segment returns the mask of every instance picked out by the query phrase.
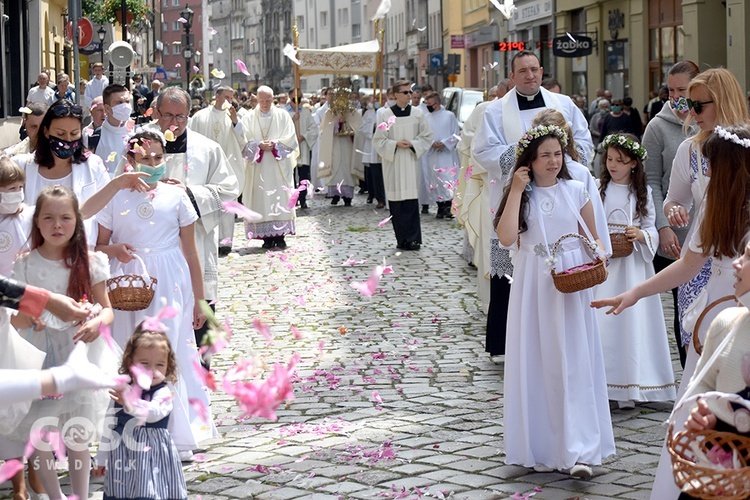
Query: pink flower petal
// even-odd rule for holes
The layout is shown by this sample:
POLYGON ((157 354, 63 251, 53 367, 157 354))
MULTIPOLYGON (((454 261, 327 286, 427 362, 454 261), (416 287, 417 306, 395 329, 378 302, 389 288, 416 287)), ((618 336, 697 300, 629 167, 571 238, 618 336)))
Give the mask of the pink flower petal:
POLYGON ((251 75, 247 68, 245 64, 241 59, 236 59, 235 63, 240 71, 245 75, 247 76, 251 76, 251 75))
POLYGON ((383 273, 383 266, 376 266, 373 270, 370 276, 366 282, 352 282, 351 287, 359 291, 362 295, 367 296, 372 296, 375 292, 380 281, 380 279, 383 273))
POLYGON ((226 201, 221 204, 225 212, 234 214, 242 216, 245 220, 250 221, 259 221, 263 219, 262 215, 249 209, 236 201, 226 201))
POLYGON ((0 468, 0 484, 10 479, 14 476, 19 472, 25 468, 23 462, 15 459, 7 460, 0 468))

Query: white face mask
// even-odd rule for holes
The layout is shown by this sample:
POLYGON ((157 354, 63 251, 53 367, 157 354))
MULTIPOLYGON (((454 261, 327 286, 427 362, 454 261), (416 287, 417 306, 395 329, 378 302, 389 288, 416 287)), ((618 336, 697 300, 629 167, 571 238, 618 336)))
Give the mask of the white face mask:
POLYGON ((367 105, 367 109, 372 109, 374 108, 374 104, 372 102, 368 102, 367 105))
POLYGON ((125 122, 129 120, 132 110, 132 106, 128 103, 122 103, 112 107, 112 114, 115 119, 121 122, 125 122))
POLYGON ((15 214, 19 209, 24 200, 24 192, 22 188, 21 190, 14 192, 6 192, 0 193, 0 214, 8 215, 9 214, 15 214))

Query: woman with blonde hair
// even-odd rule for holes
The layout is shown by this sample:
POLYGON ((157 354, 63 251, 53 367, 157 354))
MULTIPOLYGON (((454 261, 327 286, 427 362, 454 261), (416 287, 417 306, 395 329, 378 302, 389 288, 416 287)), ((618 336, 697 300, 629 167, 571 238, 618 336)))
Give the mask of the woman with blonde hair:
MULTIPOLYGON (((692 206, 696 217, 700 219, 709 182, 710 170, 708 157, 702 153, 702 148, 717 126, 726 127, 747 123, 749 119, 744 93, 736 78, 726 69, 718 68, 704 71, 691 80, 688 86, 689 98, 685 100, 690 112, 684 123, 686 128, 694 124, 699 128, 698 132, 684 141, 677 149, 670 176, 669 189, 666 196, 663 209, 670 225, 678 228, 687 226, 690 222, 689 212, 692 206)), ((690 276, 690 280, 678 286, 678 305, 682 343, 690 342, 698 316, 713 300, 732 293, 732 260, 735 254, 725 253, 721 255, 711 255, 697 274, 690 276)), ((687 381, 693 372, 699 356, 695 349, 688 349, 683 380, 687 381)), ((686 257, 687 253, 671 243, 672 255, 686 257)), ((698 231, 699 224, 694 224, 684 240, 690 242, 693 234, 698 231)), ((704 320, 707 325, 720 310, 716 310, 704 320)), ((741 210, 737 205, 731 208, 741 210)), ((704 238, 703 229, 700 236, 704 238)))

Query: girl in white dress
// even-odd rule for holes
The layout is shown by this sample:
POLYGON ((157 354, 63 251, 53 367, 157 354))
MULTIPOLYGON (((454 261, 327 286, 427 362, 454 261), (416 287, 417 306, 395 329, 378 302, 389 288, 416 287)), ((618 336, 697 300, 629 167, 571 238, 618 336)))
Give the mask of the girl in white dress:
MULTIPOLYGON (((611 134, 603 140, 602 168, 599 192, 609 221, 612 225, 611 232, 624 233, 627 240, 635 246, 631 255, 611 259, 608 280, 594 289, 596 298, 616 295, 644 281, 654 275, 652 261, 659 245, 659 236, 655 226, 655 210, 650 188, 646 183, 643 161, 646 157, 646 151, 631 134, 611 134)), ((666 401, 675 399, 676 389, 661 301, 659 295, 652 295, 618 317, 608 316, 602 311, 597 311, 606 368, 609 399, 617 401, 620 408, 633 408, 636 401, 666 401)))
MULTIPOLYGON (((89 253, 82 219, 75 194, 68 188, 59 185, 43 188, 37 200, 31 236, 31 251, 17 259, 14 265, 14 279, 93 304, 89 318, 82 324, 75 322, 65 322, 46 312, 37 320, 22 314, 14 317, 13 324, 27 341, 46 353, 43 369, 63 365, 78 341, 86 343, 88 361, 110 370, 117 359, 99 336, 99 328, 112 322, 113 316, 104 281, 109 277, 107 257, 100 253, 89 253)), ((91 461, 87 444, 98 439, 109 399, 105 390, 94 391, 74 391, 61 396, 35 401, 27 415, 15 431, 16 436, 28 437, 33 426, 41 424, 41 417, 53 417, 46 427, 62 431, 69 461, 71 482, 74 494, 87 499, 91 461)), ((55 458, 49 447, 37 445, 29 461, 37 472, 48 495, 54 499, 63 498, 55 467, 55 458)))
MULTIPOLYGON (((597 240, 594 212, 587 192, 580 181, 571 180, 564 161, 563 150, 567 143, 566 133, 558 127, 541 125, 528 130, 516 147, 517 160, 510 185, 506 189, 495 219, 495 226, 501 245, 516 250, 514 280, 510 296, 507 329, 505 372, 504 437, 506 463, 532 467, 535 471, 568 470, 574 477, 589 478, 593 473, 591 467, 616 452, 607 396, 604 363, 595 313, 589 306, 592 296, 591 289, 565 294, 555 289, 549 269, 556 262, 550 255, 551 245, 566 233, 578 233, 581 226, 590 239, 597 240)), ((557 270, 568 269, 590 261, 577 239, 566 239, 556 254, 557 270)))
POLYGON ((194 225, 198 217, 185 189, 159 181, 165 172, 165 138, 159 131, 137 131, 130 140, 127 158, 132 169, 151 174, 144 179, 150 189, 145 192, 120 190, 98 215, 99 233, 97 248, 110 256, 112 273, 143 274, 142 267, 136 256, 144 262, 147 273, 158 280, 153 300, 145 311, 116 311, 112 337, 122 348, 145 316, 156 317, 166 305, 175 309, 176 315, 160 318, 175 349, 178 366, 177 401, 169 427, 179 451, 187 452, 195 450, 199 441, 215 436, 215 430, 211 417, 204 421, 189 400, 208 409, 208 397, 194 368, 194 363, 200 363, 192 331, 201 327, 206 319, 201 307, 204 297, 203 279, 194 236, 194 225))

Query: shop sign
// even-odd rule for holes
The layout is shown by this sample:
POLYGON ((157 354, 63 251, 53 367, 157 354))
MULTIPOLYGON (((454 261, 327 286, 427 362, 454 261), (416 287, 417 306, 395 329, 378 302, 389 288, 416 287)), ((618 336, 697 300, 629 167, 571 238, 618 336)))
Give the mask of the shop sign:
POLYGON ((484 26, 479 28, 475 31, 466 35, 465 48, 470 48, 482 45, 494 43, 499 38, 497 25, 493 25, 491 26, 484 26))
POLYGON ((520 51, 525 50, 525 42, 521 41, 502 41, 497 43, 497 49, 499 52, 503 52, 520 51))
POLYGON ((552 4, 552 0, 533 0, 529 2, 519 3, 515 4, 517 8, 509 24, 509 31, 514 31, 518 25, 520 25, 547 18, 551 18, 553 13, 552 4))
POLYGON ((451 35, 451 49, 461 49, 465 48, 465 40, 464 35, 451 35))
POLYGON ((553 55, 557 57, 574 58, 585 56, 592 54, 593 48, 593 42, 590 37, 582 36, 576 36, 574 39, 566 35, 564 36, 557 37, 552 40, 553 55))

